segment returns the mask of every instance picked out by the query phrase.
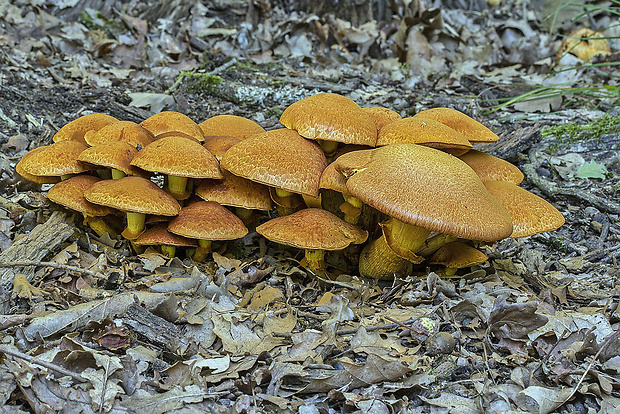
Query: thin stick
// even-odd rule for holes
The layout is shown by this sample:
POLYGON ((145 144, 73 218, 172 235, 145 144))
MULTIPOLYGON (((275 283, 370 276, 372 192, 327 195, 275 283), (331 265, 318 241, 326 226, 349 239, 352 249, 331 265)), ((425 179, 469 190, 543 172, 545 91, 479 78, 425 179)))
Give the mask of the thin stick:
POLYGON ((105 275, 85 269, 79 267, 50 262, 26 261, 13 261, 11 262, 0 262, 0 268, 5 267, 33 266, 40 267, 51 267, 80 273, 92 276, 97 278, 106 280, 107 278, 105 275))
POLYGON ((572 391, 568 397, 564 399, 562 403, 558 408, 563 405, 571 399, 577 391, 581 385, 583 381, 592 367, 594 363, 598 358, 603 350, 612 342, 620 337, 620 329, 614 332, 613 334, 608 337, 598 351, 594 356, 588 365, 586 369, 576 385, 574 386, 572 391))
MULTIPOLYGON (((396 322, 395 323, 376 325, 369 327, 365 327, 367 332, 371 332, 377 330, 390 330, 396 328, 404 323, 396 322)), ((357 328, 342 329, 336 332, 337 335, 347 335, 354 334, 358 331, 359 327, 357 328)), ((417 319, 411 319, 404 322, 405 323, 412 323, 417 319)), ((393 320, 391 318, 383 317, 389 320, 393 320)))
POLYGON ((2 353, 16 357, 24 360, 30 363, 42 366, 49 369, 60 373, 64 375, 69 376, 76 381, 83 383, 88 382, 87 380, 77 373, 68 370, 64 368, 54 364, 39 359, 20 352, 11 350, 0 346, 0 353, 2 353))

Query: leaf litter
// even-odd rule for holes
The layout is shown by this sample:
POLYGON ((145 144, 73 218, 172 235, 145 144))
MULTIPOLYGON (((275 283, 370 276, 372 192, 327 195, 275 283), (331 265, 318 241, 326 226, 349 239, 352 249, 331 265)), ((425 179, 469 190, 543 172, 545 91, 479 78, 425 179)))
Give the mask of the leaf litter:
MULTIPOLYGON (((441 278, 434 271, 384 283, 358 279, 342 258, 330 262, 339 270, 336 281, 319 281, 296 261, 296 252, 268 245, 266 250, 251 241, 213 255, 213 261, 195 268, 188 260, 170 260, 153 250, 132 257, 127 246, 85 233, 82 228, 49 260, 55 266, 40 266, 13 279, 11 306, 1 317, 3 358, 0 367, 0 397, 6 408, 39 412, 121 412, 162 413, 182 410, 244 412, 429 412, 446 413, 511 412, 618 412, 619 339, 613 337, 620 322, 618 276, 618 185, 617 134, 597 140, 536 135, 531 141, 522 138, 533 120, 548 126, 568 120, 586 123, 613 109, 613 102, 604 96, 590 104, 577 94, 565 93, 516 102, 498 110, 493 125, 523 139, 490 150, 524 167, 530 186, 552 198, 568 221, 558 232, 483 247, 491 260, 459 278, 441 278)), ((159 12, 140 3, 100 10, 84 9, 80 2, 0 1, 3 29, 0 33, 1 92, 13 106, 0 104, 2 152, 0 156, 0 251, 4 251, 48 216, 50 207, 37 188, 30 187, 13 173, 14 163, 29 149, 49 141, 52 132, 84 111, 112 113, 137 120, 166 108, 180 110, 201 120, 222 112, 247 116, 270 128, 287 104, 322 90, 347 94, 364 105, 386 105, 407 116, 430 106, 453 106, 473 113, 540 86, 597 84, 618 85, 603 71, 575 70, 548 72, 549 68, 581 64, 569 54, 554 62, 561 38, 546 29, 545 1, 540 10, 514 0, 492 9, 480 2, 446 4, 439 8, 427 1, 394 1, 386 19, 362 21, 359 16, 291 11, 287 2, 222 0, 211 4, 181 2, 159 12), (207 84, 192 83, 183 71, 208 74, 207 84)), ((595 18, 616 51, 619 26, 610 24, 611 15, 601 13, 595 18)), ((575 13, 557 15, 555 31, 566 31, 584 21, 575 13)))

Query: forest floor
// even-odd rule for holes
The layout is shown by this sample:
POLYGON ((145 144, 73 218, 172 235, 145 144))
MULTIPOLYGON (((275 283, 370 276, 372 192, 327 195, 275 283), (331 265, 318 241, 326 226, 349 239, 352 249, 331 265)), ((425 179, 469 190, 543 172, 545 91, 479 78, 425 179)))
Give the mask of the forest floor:
POLYGON ((605 9, 576 19, 583 9, 562 8, 551 28, 544 17, 557 3, 509 1, 493 8, 479 2, 453 2, 439 10, 427 1, 381 3, 383 21, 352 23, 333 14, 315 15, 289 9, 287 2, 216 0, 207 6, 190 1, 149 2, 0 0, 0 282, 3 292, 0 302, 0 412, 162 412, 439 413, 612 413, 620 411, 620 121, 618 74, 613 72, 620 29, 605 9), (51 136, 66 123, 87 113, 104 113, 136 123, 161 110, 182 111, 198 122, 219 114, 239 114, 273 130, 287 105, 318 92, 340 92, 363 106, 386 106, 406 117, 435 106, 453 107, 473 116, 500 135, 498 143, 475 146, 518 165, 527 177, 522 186, 550 201, 567 220, 558 231, 481 246, 490 260, 449 279, 432 267, 385 282, 361 279, 348 258, 328 257, 334 281, 319 280, 299 263, 300 251, 261 241, 256 232, 213 253, 213 260, 199 265, 186 258, 169 260, 153 250, 135 256, 126 242, 93 236, 76 217, 45 199, 46 186, 34 186, 15 173, 15 164, 28 150, 51 143, 51 136), (555 60, 563 36, 582 26, 600 29, 611 45, 612 53, 595 57, 595 65, 585 65, 571 54, 555 60), (514 99, 525 92, 536 99, 514 99))

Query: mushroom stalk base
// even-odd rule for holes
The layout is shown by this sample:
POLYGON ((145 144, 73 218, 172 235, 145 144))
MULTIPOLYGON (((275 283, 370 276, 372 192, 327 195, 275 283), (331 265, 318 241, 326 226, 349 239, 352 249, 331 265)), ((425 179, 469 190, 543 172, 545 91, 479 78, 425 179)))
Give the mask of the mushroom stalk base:
POLYGON ((116 238, 118 235, 118 233, 108 225, 104 219, 100 217, 89 216, 89 215, 83 213, 84 217, 83 224, 87 225, 100 237, 107 233, 113 238, 116 238))
POLYGON ((417 253, 421 256, 425 257, 429 257, 434 253, 440 248, 447 244, 457 240, 458 238, 455 236, 441 233, 429 238, 425 240, 423 245, 417 253))
POLYGON ((182 177, 170 175, 169 174, 167 182, 167 188, 170 194, 176 199, 183 199, 186 194, 186 190, 188 178, 186 177, 182 177))
POLYGON ((235 210, 236 215, 241 219, 246 226, 252 223, 254 219, 253 211, 251 209, 247 209, 242 207, 236 207, 235 210))
POLYGON ((200 262, 205 260, 208 254, 212 251, 211 248, 212 242, 209 240, 199 240, 198 242, 198 246, 192 258, 195 261, 200 262))
POLYGON ((412 270, 412 264, 408 261, 398 256, 389 246, 386 241, 385 236, 382 236, 372 242, 363 249, 359 261, 359 270, 362 277, 386 280, 393 280, 395 275, 407 275, 412 270))
POLYGON ((161 250, 163 254, 170 258, 174 258, 176 253, 176 248, 175 246, 167 245, 161 245, 161 250))
POLYGON ((145 214, 132 212, 127 212, 127 228, 122 232, 122 236, 130 240, 134 240, 138 238, 144 231, 145 225, 145 214))
POLYGON ((328 156, 333 156, 337 150, 338 148, 338 142, 334 141, 321 140, 317 140, 325 155, 328 156))
POLYGON ((326 272, 326 267, 324 259, 324 250, 305 249, 305 257, 308 263, 307 268, 316 274, 323 277, 326 272))
POLYGON ((125 177, 126 175, 123 171, 116 169, 111 169, 112 179, 119 179, 125 177))
POLYGON ((394 218, 390 218, 388 221, 390 225, 391 235, 394 241, 404 248, 414 253, 418 252, 420 248, 424 245, 424 242, 430 233, 430 231, 426 229, 413 225, 405 223, 394 218))

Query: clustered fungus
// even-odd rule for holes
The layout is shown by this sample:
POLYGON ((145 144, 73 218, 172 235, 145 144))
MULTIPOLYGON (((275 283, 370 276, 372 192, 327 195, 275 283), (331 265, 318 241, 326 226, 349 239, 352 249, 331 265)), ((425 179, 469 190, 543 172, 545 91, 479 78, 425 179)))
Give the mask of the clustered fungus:
POLYGON ((54 143, 28 151, 15 168, 23 178, 41 184, 54 184, 48 191, 48 199, 84 215, 84 223, 99 235, 118 236, 109 221, 123 217, 126 228, 121 234, 136 250, 146 245, 156 246, 172 258, 179 246, 191 249, 193 260, 202 261, 210 254, 212 241, 228 241, 244 237, 251 230, 278 244, 304 250, 306 267, 321 277, 327 273, 326 256, 360 243, 359 275, 384 280, 409 274, 415 265, 441 266, 447 276, 487 260, 486 255, 471 245, 527 236, 556 229, 564 223, 564 218, 550 203, 518 186, 525 177, 517 167, 497 157, 472 149, 475 142, 494 142, 500 138, 482 124, 460 112, 447 108, 433 108, 404 119, 392 109, 380 107, 363 108, 347 97, 332 93, 319 93, 290 105, 279 118, 283 128, 266 131, 253 121, 234 115, 217 115, 198 124, 182 113, 165 110, 137 124, 102 114, 85 115, 67 124, 53 136, 54 143), (274 205, 279 217, 267 218, 274 205), (382 217, 381 222, 361 219, 368 217, 382 217))

